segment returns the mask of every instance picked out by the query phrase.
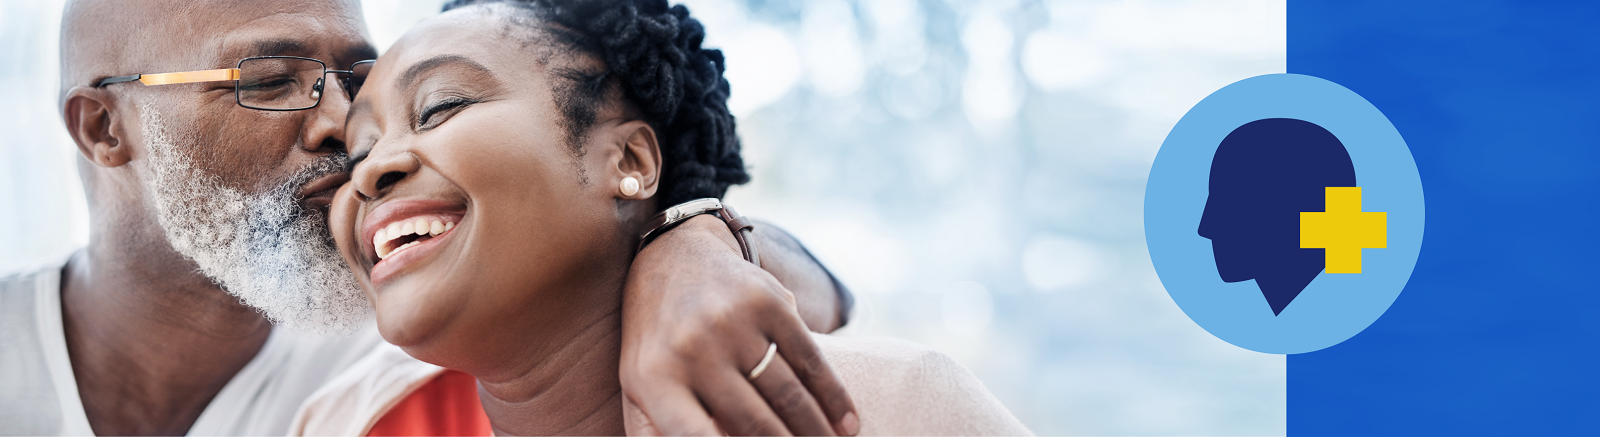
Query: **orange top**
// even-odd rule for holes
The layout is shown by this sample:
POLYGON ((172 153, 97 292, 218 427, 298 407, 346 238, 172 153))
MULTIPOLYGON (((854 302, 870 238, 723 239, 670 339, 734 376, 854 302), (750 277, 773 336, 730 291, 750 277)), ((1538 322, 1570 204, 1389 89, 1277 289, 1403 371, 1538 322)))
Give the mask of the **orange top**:
POLYGON ((492 436, 493 432, 488 418, 480 402, 475 378, 463 372, 452 370, 445 370, 430 381, 409 394, 381 417, 368 432, 367 436, 492 436))

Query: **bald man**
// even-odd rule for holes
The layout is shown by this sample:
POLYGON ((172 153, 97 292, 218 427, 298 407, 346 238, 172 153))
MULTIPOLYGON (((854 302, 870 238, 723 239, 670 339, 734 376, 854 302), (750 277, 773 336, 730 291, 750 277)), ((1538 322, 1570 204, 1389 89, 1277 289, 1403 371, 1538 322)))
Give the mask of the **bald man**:
MULTIPOLYGON (((70 2, 64 15, 61 45, 61 112, 80 153, 79 168, 91 214, 90 244, 69 258, 0 278, 0 434, 53 435, 282 435, 299 403, 334 375, 379 344, 364 301, 328 237, 324 214, 331 194, 348 179, 342 129, 350 100, 348 72, 327 70, 307 103, 260 95, 269 86, 236 80, 241 59, 286 55, 318 61, 338 71, 375 57, 356 1, 85 0, 70 2)), ((661 414, 649 418, 662 432, 713 433, 708 417, 766 423, 757 432, 784 433, 785 421, 822 407, 835 430, 854 432, 840 421, 854 408, 811 344, 783 351, 799 375, 775 393, 701 391, 693 381, 743 372, 767 347, 719 340, 748 337, 752 330, 771 337, 803 337, 807 326, 825 332, 841 326, 848 296, 812 258, 779 231, 763 226, 755 238, 768 272, 747 263, 715 233, 729 231, 719 221, 698 217, 651 244, 667 249, 636 260, 632 272, 645 286, 629 289, 623 366, 629 399, 661 414), (708 412, 695 400, 718 396, 739 400, 736 410, 708 412), (768 404, 761 396, 792 402, 798 390, 815 401, 768 404), (639 393, 684 393, 677 399, 656 399, 639 393)))

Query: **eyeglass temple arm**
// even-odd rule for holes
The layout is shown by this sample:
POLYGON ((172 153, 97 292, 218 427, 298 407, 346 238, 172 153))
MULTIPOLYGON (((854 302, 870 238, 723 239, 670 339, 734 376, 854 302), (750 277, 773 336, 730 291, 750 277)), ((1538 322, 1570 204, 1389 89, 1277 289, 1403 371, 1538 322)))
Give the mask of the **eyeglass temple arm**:
POLYGON ((137 80, 147 86, 158 85, 216 81, 239 80, 241 71, 235 67, 230 69, 222 69, 182 72, 154 74, 146 74, 106 78, 99 82, 95 87, 102 87, 110 84, 133 81, 137 80))
POLYGON ((329 69, 324 73, 331 74, 339 74, 354 75, 354 70, 359 66, 363 64, 371 64, 375 63, 375 60, 368 60, 354 63, 350 68, 350 70, 335 70, 329 69))

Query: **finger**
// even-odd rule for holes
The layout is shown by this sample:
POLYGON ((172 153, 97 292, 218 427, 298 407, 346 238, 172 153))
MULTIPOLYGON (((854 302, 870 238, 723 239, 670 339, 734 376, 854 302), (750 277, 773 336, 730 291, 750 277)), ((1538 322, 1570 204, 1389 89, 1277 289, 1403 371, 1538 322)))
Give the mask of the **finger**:
POLYGON ((782 358, 783 354, 779 353, 763 372, 752 382, 774 411, 795 435, 816 436, 831 436, 836 434, 832 426, 811 394, 795 375, 791 368, 782 358))
MULTIPOLYGON (((730 370, 708 379, 701 384, 702 389, 697 391, 700 399, 706 406, 714 420, 727 435, 767 436, 792 435, 790 431, 743 374, 730 370)), ((754 367, 753 361, 749 366, 754 367)))
POLYGON ((649 419, 637 405, 628 396, 623 396, 624 424, 626 435, 633 436, 657 436, 662 435, 660 431, 656 429, 649 419))
POLYGON ((823 357, 797 314, 790 313, 785 317, 771 317, 767 319, 774 325, 768 327, 768 331, 795 375, 809 390, 810 394, 817 402, 837 434, 853 436, 859 432, 859 418, 852 400, 840 379, 823 357))
POLYGON ((720 433, 710 415, 692 392, 686 386, 675 384, 660 384, 659 386, 637 391, 638 395, 625 391, 625 426, 632 435, 634 426, 627 423, 627 403, 631 403, 639 410, 644 422, 654 429, 641 431, 646 434, 663 435, 719 435, 720 433))

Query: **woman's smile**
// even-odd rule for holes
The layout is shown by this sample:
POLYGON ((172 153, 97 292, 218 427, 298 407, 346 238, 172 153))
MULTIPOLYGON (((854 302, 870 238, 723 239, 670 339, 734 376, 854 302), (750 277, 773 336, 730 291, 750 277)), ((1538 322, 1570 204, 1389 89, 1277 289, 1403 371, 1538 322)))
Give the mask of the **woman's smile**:
POLYGON ((372 264, 370 274, 374 288, 380 288, 393 276, 422 265, 422 261, 427 259, 445 245, 465 218, 466 206, 462 203, 420 199, 400 199, 384 203, 373 209, 364 221, 362 232, 366 255, 372 264))

